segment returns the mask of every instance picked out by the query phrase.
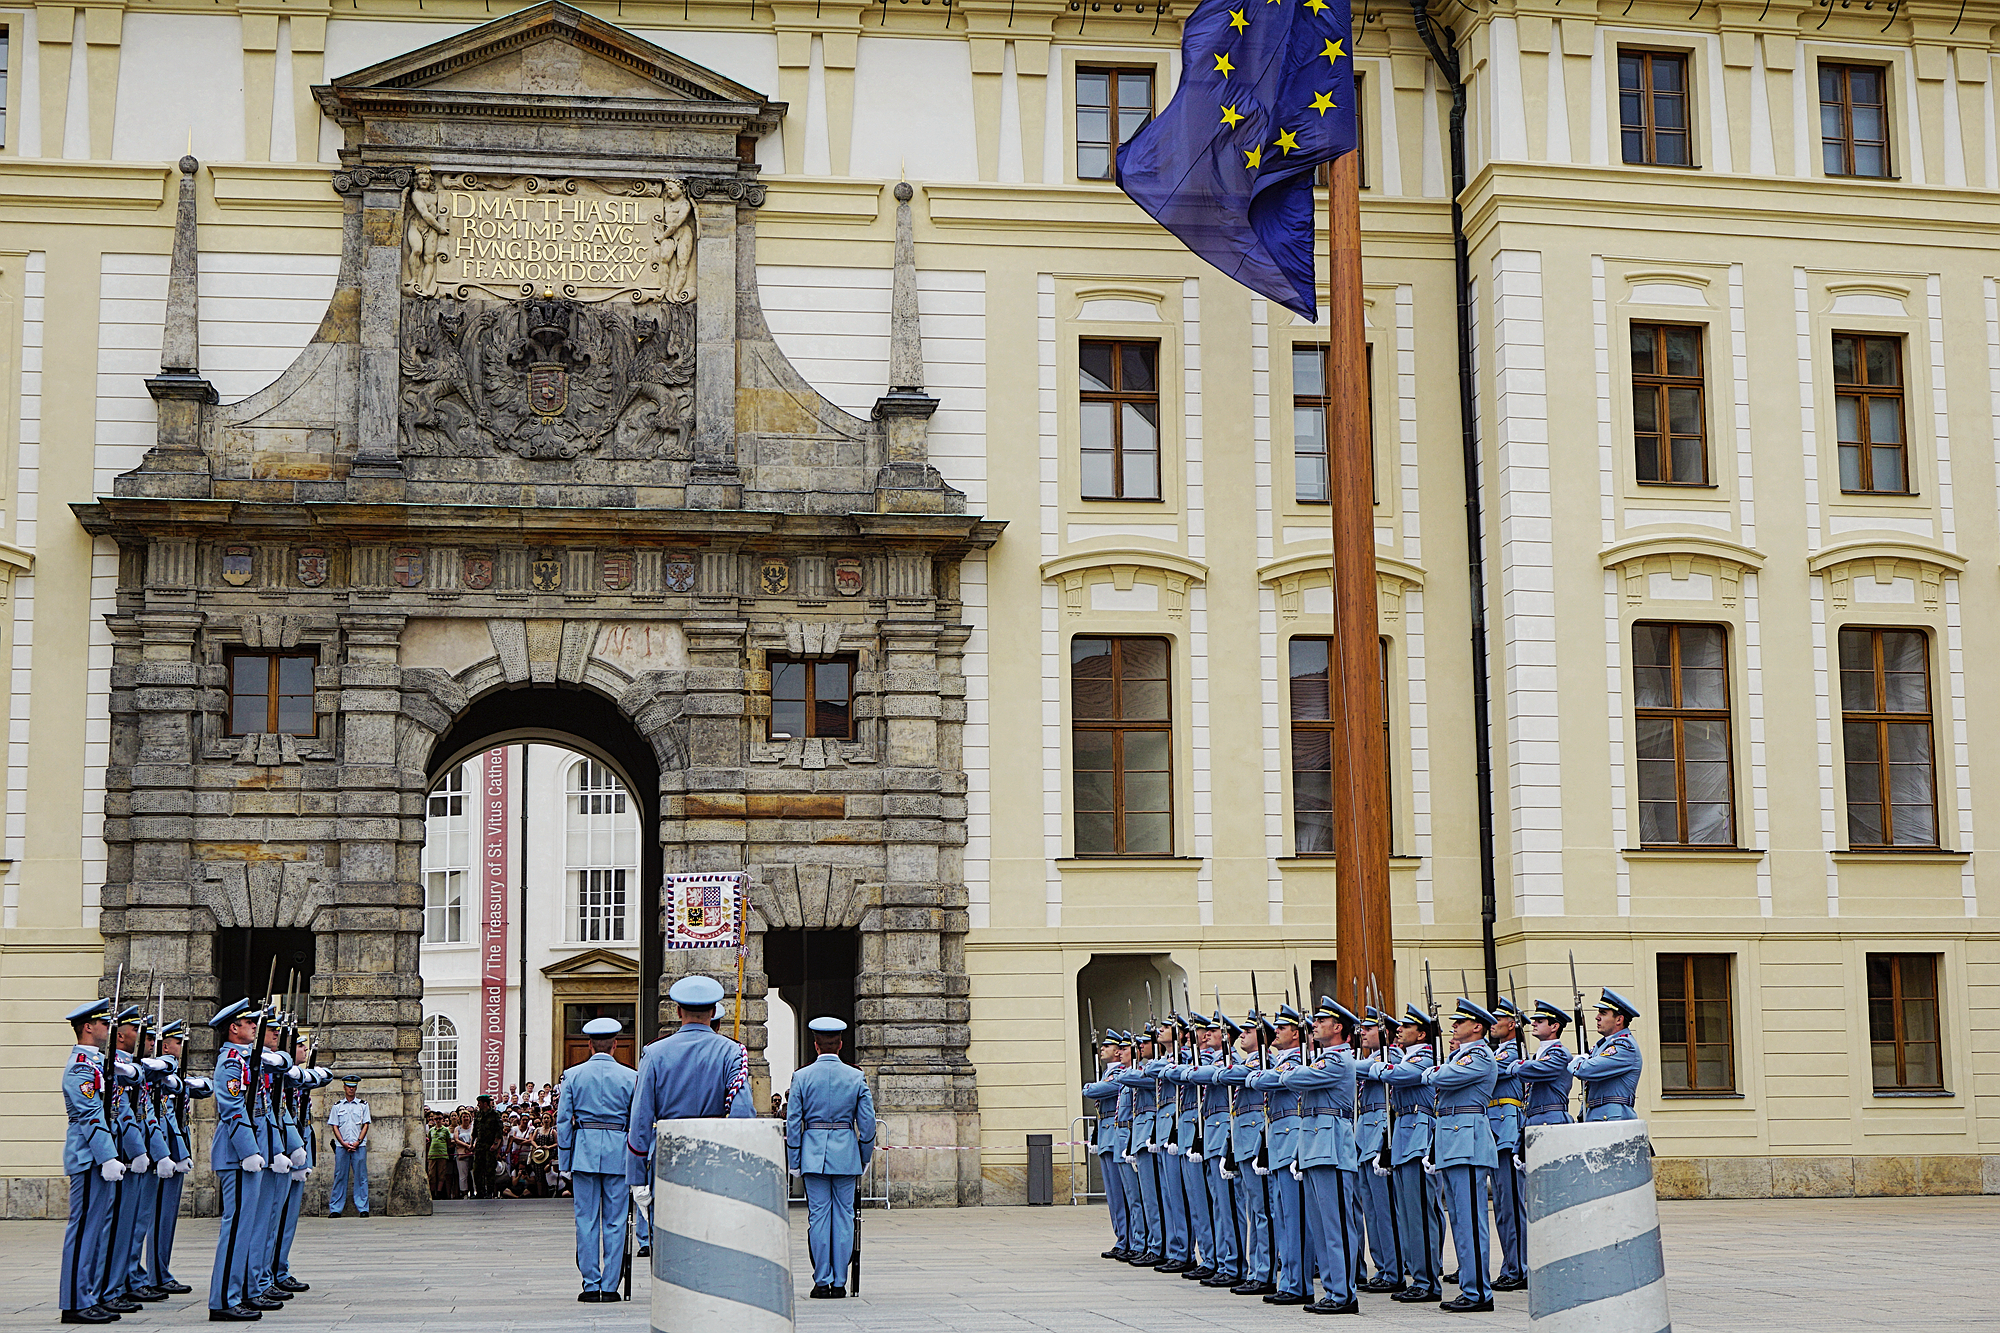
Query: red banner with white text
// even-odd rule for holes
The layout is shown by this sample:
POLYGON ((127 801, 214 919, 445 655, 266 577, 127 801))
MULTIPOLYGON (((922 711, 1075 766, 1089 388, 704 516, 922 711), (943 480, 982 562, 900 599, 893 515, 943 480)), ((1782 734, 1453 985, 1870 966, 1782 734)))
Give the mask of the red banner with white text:
POLYGON ((479 805, 481 821, 479 873, 481 893, 482 951, 482 1007, 480 1025, 480 1092, 497 1096, 502 1092, 505 1062, 508 923, 508 877, 510 864, 507 831, 509 776, 506 748, 491 749, 482 756, 479 805))

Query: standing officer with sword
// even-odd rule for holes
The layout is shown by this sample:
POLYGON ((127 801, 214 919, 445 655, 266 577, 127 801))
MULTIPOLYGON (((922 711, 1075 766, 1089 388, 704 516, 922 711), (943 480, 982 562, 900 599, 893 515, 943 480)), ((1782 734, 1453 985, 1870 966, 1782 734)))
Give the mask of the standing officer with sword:
POLYGON ((817 1058, 794 1075, 787 1101, 786 1143, 789 1169, 802 1175, 808 1203, 808 1242, 815 1273, 810 1298, 841 1298, 848 1294, 842 1284, 855 1250, 856 1187, 875 1150, 876 1124, 871 1094, 861 1072, 842 1061, 839 1054, 847 1024, 836 1017, 819 1017, 809 1022, 817 1058))
POLYGON ((571 1176, 577 1264, 582 1280, 578 1302, 599 1303, 620 1301, 619 1287, 629 1262, 630 1211, 624 1145, 637 1078, 636 1071, 617 1061, 611 1052, 622 1025, 618 1019, 599 1016, 582 1027, 593 1054, 564 1073, 557 1118, 558 1169, 571 1176))

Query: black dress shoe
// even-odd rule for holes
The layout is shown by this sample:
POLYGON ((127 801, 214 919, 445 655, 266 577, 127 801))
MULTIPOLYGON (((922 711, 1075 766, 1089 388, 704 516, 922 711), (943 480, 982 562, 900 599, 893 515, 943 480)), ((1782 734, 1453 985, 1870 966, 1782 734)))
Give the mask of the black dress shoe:
POLYGON ((643 1258, 650 1257, 652 1252, 650 1244, 646 1244, 638 1247, 635 1256, 643 1258))
POLYGON ((1305 1305, 1310 1303, 1310 1298, 1304 1294, 1286 1293, 1281 1292, 1273 1294, 1268 1294, 1263 1297, 1265 1303, 1282 1306, 1305 1305))
POLYGON ((1240 1282, 1240 1275, 1223 1272, 1201 1280, 1201 1286, 1215 1288, 1232 1288, 1240 1282))
POLYGON ((60 1322, 67 1324, 99 1324, 117 1321, 119 1316, 98 1306, 93 1306, 82 1309, 61 1311, 60 1322))
POLYGON ((1275 1284, 1270 1282, 1251 1282, 1247 1281, 1231 1289, 1233 1294, 1248 1296, 1261 1296, 1275 1293, 1276 1289, 1275 1284))
POLYGON ((243 1306, 237 1306, 224 1309, 210 1309, 209 1318, 211 1322, 226 1321, 254 1321, 262 1318, 261 1313, 243 1306))
POLYGON ((358 1212, 356 1215, 360 1218, 365 1219, 369 1217, 370 1213, 364 1210, 358 1212))
POLYGON ((274 1284, 261 1293, 266 1299, 287 1302, 293 1299, 294 1293, 274 1284))
POLYGON ((286 1275, 275 1279, 273 1285, 282 1290, 295 1293, 310 1291, 310 1284, 305 1283, 290 1275, 286 1275))
POLYGON ((283 1309, 283 1302, 269 1300, 259 1294, 246 1297, 242 1308, 265 1312, 283 1309))
POLYGON ((1154 1271, 1167 1274, 1178 1274, 1187 1272, 1195 1266, 1190 1260, 1171 1260, 1154 1266, 1154 1271))
POLYGON ((598 1297, 595 1291, 589 1289, 585 1289, 580 1291, 576 1299, 580 1303, 592 1303, 597 1301, 598 1297))
POLYGON ((834 1288, 822 1284, 816 1284, 809 1293, 809 1299, 829 1299, 834 1288))
POLYGON ((142 1302, 153 1302, 167 1299, 168 1293, 159 1287, 149 1285, 126 1290, 126 1295, 130 1299, 142 1302))
POLYGON ((187 1294, 193 1289, 188 1285, 175 1280, 170 1280, 160 1284, 160 1289, 170 1294, 187 1294))
POLYGON ((1123 1260, 1128 1252, 1119 1247, 1114 1247, 1105 1251, 1100 1254, 1100 1258, 1123 1260))
POLYGON ((1361 1310, 1358 1300, 1351 1298, 1346 1304, 1335 1304, 1325 1297, 1306 1306, 1305 1310, 1310 1313, 1323 1315, 1346 1314, 1359 1315, 1361 1310))
POLYGON ((1444 1275, 1442 1279, 1444 1283, 1456 1286, 1459 1284, 1459 1277, 1457 1272, 1453 1271, 1444 1275))
POLYGON ((1481 1301, 1473 1300, 1465 1296, 1461 1296, 1452 1300, 1441 1303, 1440 1310, 1456 1313, 1467 1312, 1490 1312, 1494 1309, 1493 1302, 1489 1299, 1481 1301))
POLYGON ((1371 1294, 1383 1294, 1399 1292, 1407 1290, 1407 1284, 1401 1280, 1381 1275, 1359 1285, 1359 1291, 1371 1294))
POLYGON ((1185 1280, 1199 1281, 1214 1276, 1215 1269, 1207 1265, 1199 1265, 1188 1269, 1179 1275, 1185 1280))
POLYGON ((1497 1292, 1504 1291, 1508 1292, 1525 1290, 1528 1284, 1526 1279, 1524 1277, 1511 1279, 1497 1279, 1492 1284, 1492 1290, 1497 1292))
POLYGON ((1128 1259, 1127 1263, 1135 1267, 1152 1267, 1164 1261, 1164 1256, 1160 1254, 1147 1252, 1128 1259))
POLYGON ((1441 1300, 1440 1293, 1419 1287, 1410 1287, 1393 1295, 1391 1299, 1396 1302, 1410 1304, 1436 1302, 1441 1300))
POLYGON ((134 1313, 144 1308, 139 1302, 131 1300, 124 1296, 120 1295, 107 1298, 100 1302, 100 1307, 108 1311, 119 1313, 134 1313))
POLYGON ((847 1297, 848 1292, 845 1286, 836 1285, 830 1289, 830 1297, 834 1299, 843 1299, 847 1297))

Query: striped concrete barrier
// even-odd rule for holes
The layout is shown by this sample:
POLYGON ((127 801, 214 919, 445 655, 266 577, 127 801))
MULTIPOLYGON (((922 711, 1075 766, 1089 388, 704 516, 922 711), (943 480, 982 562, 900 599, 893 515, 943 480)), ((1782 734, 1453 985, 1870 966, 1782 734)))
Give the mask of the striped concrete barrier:
POLYGON ((774 1119, 671 1119, 658 1122, 653 1209, 651 1327, 668 1333, 791 1333, 794 1313, 783 1123, 774 1119))
POLYGON ((1531 1127, 1526 1132, 1530 1327, 1540 1333, 1670 1333, 1671 1326, 1648 1133, 1643 1120, 1531 1127))

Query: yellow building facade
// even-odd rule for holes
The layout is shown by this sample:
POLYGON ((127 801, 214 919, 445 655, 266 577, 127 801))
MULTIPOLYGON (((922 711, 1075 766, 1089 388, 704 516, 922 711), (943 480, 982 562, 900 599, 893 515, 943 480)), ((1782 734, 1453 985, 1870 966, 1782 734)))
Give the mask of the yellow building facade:
MULTIPOLYGON (((1999 8, 1638 4, 1434 6, 1435 54, 1404 9, 1355 11, 1380 606, 1390 738, 1396 1003, 1487 986, 1475 662, 1488 673, 1493 961, 1500 990, 1570 1005, 1570 974, 1634 999, 1647 1063, 1636 1106, 1653 1128, 1662 1191, 1690 1195, 2000 1192, 2000 947, 1977 841, 2000 826, 2000 704, 1977 663, 2000 659, 2000 252, 1987 219, 2000 187, 1999 8), (1465 188, 1452 210, 1454 74, 1462 87, 1465 188), (1480 537, 1467 539, 1468 446, 1480 537)), ((964 940, 979 1142, 925 1145, 977 1153, 989 1203, 1023 1197, 1028 1133, 1072 1140, 1090 1028, 1144 1021, 1146 998, 1240 1011, 1331 972, 1335 863, 1316 796, 1325 779, 1314 667, 1331 624, 1329 515, 1314 449, 1318 354, 1326 335, 1190 257, 1102 178, 1124 109, 1164 107, 1177 78, 1180 4, 600 5, 595 15, 787 106, 778 128, 747 145, 769 190, 756 222, 756 283, 773 339, 820 394, 862 416, 888 383, 895 181, 911 183, 931 465, 1004 534, 964 560, 964 940)), ((343 210, 328 182, 342 141, 312 87, 487 22, 479 4, 305 4, 0 6, 9 52, 0 186, 1 636, 12 664, 0 962, 0 1164, 9 1216, 59 1212, 61 1015, 98 981, 109 738, 116 549, 72 516, 142 460, 156 426, 144 380, 159 364, 180 155, 199 157, 202 367, 227 403, 266 388, 308 343, 333 293, 343 210)))

